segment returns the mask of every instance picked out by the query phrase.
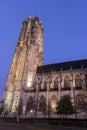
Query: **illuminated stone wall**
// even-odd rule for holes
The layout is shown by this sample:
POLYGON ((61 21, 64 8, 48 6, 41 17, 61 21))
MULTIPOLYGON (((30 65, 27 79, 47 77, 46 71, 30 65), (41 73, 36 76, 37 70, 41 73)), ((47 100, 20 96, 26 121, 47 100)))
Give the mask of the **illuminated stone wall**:
MULTIPOLYGON (((77 108, 78 118, 86 118, 82 114, 80 117, 81 112, 86 112, 87 104, 87 90, 86 79, 87 69, 77 69, 73 70, 69 69, 71 70, 59 71, 53 71, 47 72, 47 73, 43 71, 42 73, 37 73, 36 78, 36 83, 37 93, 36 98, 38 98, 38 107, 40 103, 40 98, 43 96, 45 98, 46 102, 46 112, 49 111, 48 104, 50 103, 51 110, 50 117, 57 117, 59 116, 55 115, 56 109, 56 102, 60 100, 60 98, 64 95, 70 95, 72 99, 73 105, 76 105, 77 108)), ((44 117, 44 114, 39 111, 39 108, 38 110, 38 117, 44 117)), ((75 118, 75 114, 74 113, 73 118, 75 118)), ((47 113, 46 116, 48 117, 47 113)), ((87 113, 84 114, 87 115, 87 113)))

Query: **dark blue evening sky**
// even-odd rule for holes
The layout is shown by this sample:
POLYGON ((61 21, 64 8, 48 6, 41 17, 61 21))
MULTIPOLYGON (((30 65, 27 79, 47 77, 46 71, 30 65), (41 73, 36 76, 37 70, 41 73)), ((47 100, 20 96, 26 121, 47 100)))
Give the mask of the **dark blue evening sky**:
POLYGON ((75 60, 82 59, 87 59, 87 8, 87 0, 0 0, 0 98, 1 100, 3 90, 10 67, 10 66, 14 52, 18 39, 23 20, 30 16, 34 16, 32 17, 38 16, 41 20, 44 27, 44 58, 45 64, 49 64, 59 62, 75 60))

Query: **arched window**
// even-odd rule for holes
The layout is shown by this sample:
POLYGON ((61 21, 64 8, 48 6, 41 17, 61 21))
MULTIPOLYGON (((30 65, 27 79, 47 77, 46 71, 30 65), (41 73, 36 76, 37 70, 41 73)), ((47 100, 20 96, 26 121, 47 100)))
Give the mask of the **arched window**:
POLYGON ((51 108, 52 112, 56 112, 57 100, 56 96, 54 94, 51 99, 51 108))
POLYGON ((27 103, 27 111, 29 112, 34 110, 35 109, 35 105, 33 97, 30 96, 27 103))
POLYGON ((58 78, 57 76, 54 80, 54 88, 58 88, 58 78))
POLYGON ((39 106, 39 111, 40 111, 44 114, 46 114, 46 98, 42 95, 41 97, 40 95, 39 106))
POLYGON ((77 74, 75 77, 75 87, 82 87, 80 74, 77 74))
POLYGON ((78 94, 76 97, 76 105, 77 111, 80 111, 85 109, 85 107, 84 96, 82 94, 78 94))
POLYGON ((33 85, 33 76, 34 78, 33 72, 28 72, 27 83, 28 84, 26 84, 28 88, 32 87, 33 85))
POLYGON ((48 88, 47 87, 47 83, 48 82, 44 81, 44 89, 48 88))
POLYGON ((23 101, 24 100, 20 99, 17 111, 18 111, 18 114, 21 115, 23 111, 22 109, 23 107, 23 101))
POLYGON ((70 88, 71 86, 70 80, 70 76, 65 76, 64 79, 64 88, 70 88))

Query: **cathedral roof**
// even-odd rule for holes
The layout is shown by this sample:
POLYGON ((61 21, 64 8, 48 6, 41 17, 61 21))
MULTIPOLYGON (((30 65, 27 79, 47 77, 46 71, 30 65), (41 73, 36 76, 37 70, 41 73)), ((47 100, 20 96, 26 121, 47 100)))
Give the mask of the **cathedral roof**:
POLYGON ((76 69, 87 68, 87 59, 85 59, 81 60, 71 61, 59 63, 45 65, 43 66, 39 66, 37 69, 37 73, 47 72, 54 71, 68 70, 72 69, 76 69))

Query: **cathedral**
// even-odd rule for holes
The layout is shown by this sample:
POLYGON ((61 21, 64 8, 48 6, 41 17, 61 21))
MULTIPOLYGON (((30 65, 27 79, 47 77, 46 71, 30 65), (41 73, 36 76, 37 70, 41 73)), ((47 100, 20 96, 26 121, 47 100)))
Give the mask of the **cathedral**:
POLYGON ((74 106, 75 106, 76 110, 76 114, 71 117, 75 117, 77 113, 77 118, 86 118, 87 116, 87 59, 85 59, 74 61, 65 62, 52 64, 44 65, 43 46, 43 36, 44 30, 41 22, 38 17, 34 18, 30 17, 23 21, 23 23, 22 28, 20 32, 20 34, 17 45, 16 46, 13 58, 9 72, 3 94, 4 108, 4 112, 7 112, 10 116, 13 114, 18 115, 16 114, 20 113, 20 116, 33 117, 42 118, 46 117, 55 118, 59 116, 56 113, 56 102, 60 100, 60 98, 64 95, 70 95, 74 106))

